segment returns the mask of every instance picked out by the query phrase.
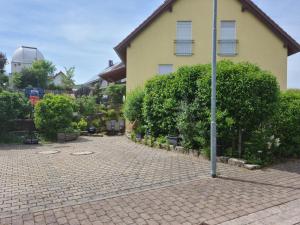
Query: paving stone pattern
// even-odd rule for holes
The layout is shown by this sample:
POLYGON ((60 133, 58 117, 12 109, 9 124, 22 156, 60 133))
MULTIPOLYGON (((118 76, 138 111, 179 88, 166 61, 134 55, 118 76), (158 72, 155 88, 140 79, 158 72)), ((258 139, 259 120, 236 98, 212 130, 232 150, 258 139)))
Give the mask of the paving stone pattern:
MULTIPOLYGON (((56 144, 32 147, 20 146, 0 146, 0 225, 21 224, 25 225, 34 224, 84 224, 200 224, 204 222, 210 225, 223 223, 230 221, 234 224, 249 224, 259 221, 249 221, 247 216, 267 210, 275 210, 279 218, 275 224, 290 224, 283 215, 287 215, 287 208, 293 205, 295 209, 294 214, 297 212, 297 201, 300 197, 300 161, 294 161, 260 171, 252 171, 220 164, 219 169, 220 178, 216 179, 209 178, 209 162, 203 159, 161 150, 152 149, 141 145, 135 144, 123 137, 105 137, 101 138, 82 138, 76 143, 56 144), (39 151, 59 150, 60 154, 50 155, 37 154, 39 151), (70 154, 84 151, 93 151, 93 155, 74 156, 70 154), (282 206, 281 212, 273 208, 282 206)), ((295 224, 300 223, 300 216, 293 215, 295 224)), ((258 217, 261 225, 264 217, 258 217)), ((268 218, 276 215, 266 213, 268 218)))

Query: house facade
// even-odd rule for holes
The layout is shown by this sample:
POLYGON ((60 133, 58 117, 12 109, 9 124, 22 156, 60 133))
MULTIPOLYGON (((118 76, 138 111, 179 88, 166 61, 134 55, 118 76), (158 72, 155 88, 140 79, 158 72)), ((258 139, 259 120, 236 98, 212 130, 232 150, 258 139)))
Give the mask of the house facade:
MULTIPOLYGON (((180 67, 184 65, 205 64, 211 62, 212 42, 212 0, 166 0, 157 10, 115 48, 126 67, 127 83, 127 91, 143 85, 148 80, 157 74, 166 74, 175 71, 180 67)), ((218 60, 222 60, 227 59, 236 62, 247 61, 259 65, 262 69, 270 71, 276 76, 282 90, 287 89, 287 60, 288 56, 300 52, 300 45, 250 0, 219 0, 218 21, 218 60)))
POLYGON ((63 80, 63 79, 66 75, 61 71, 59 72, 52 77, 51 76, 50 83, 51 84, 52 84, 56 86, 61 87, 64 85, 63 80))

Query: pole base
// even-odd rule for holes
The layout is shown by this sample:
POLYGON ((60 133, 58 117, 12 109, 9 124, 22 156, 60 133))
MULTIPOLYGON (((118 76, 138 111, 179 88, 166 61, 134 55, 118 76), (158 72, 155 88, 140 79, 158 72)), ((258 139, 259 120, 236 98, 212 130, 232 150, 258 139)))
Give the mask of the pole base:
POLYGON ((217 175, 216 174, 212 174, 211 177, 213 178, 217 178, 217 175))

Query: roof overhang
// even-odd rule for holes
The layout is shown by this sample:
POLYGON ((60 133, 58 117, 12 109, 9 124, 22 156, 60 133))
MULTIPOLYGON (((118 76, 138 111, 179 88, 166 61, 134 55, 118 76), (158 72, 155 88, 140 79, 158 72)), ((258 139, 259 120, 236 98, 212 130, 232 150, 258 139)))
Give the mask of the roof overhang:
MULTIPOLYGON (((300 46, 298 42, 294 39, 287 33, 275 22, 266 14, 251 0, 238 0, 242 5, 242 10, 246 10, 252 13, 263 23, 276 35, 282 40, 284 45, 288 50, 288 54, 289 56, 294 54, 300 52, 300 46)), ((126 55, 127 47, 129 47, 131 42, 145 29, 157 18, 166 11, 172 11, 172 5, 178 0, 165 0, 164 3, 139 26, 120 43, 114 48, 114 49, 123 62, 126 63, 127 60, 126 55)))
POLYGON ((116 82, 126 78, 126 69, 125 65, 123 65, 117 68, 101 74, 99 76, 103 79, 109 82, 116 82))
POLYGON ((286 32, 273 20, 265 13, 251 0, 239 0, 242 4, 243 7, 242 10, 251 12, 253 14, 263 23, 276 35, 283 41, 284 45, 288 50, 288 56, 292 55, 296 53, 300 52, 300 46, 298 42, 294 39, 286 32))

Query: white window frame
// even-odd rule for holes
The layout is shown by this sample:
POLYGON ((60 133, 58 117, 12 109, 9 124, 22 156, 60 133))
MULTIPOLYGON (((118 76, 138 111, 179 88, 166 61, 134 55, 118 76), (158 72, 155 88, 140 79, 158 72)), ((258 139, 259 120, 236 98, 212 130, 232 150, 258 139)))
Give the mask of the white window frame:
POLYGON ((174 65, 172 64, 159 64, 158 67, 158 75, 166 75, 171 73, 174 72, 174 65), (166 68, 169 67, 168 69, 166 68), (163 68, 165 69, 162 69, 163 68))
POLYGON ((234 20, 222 20, 220 24, 220 31, 219 50, 219 55, 222 56, 236 56, 237 54, 237 44, 238 42, 236 37, 237 35, 237 22, 234 20), (233 33, 232 37, 224 37, 223 31, 224 33, 223 26, 224 23, 234 23, 234 35, 233 33), (230 47, 233 50, 231 51, 230 52, 230 47), (225 48, 227 47, 228 49, 225 48))
POLYGON ((187 21, 177 21, 176 26, 176 31, 175 50, 175 55, 180 56, 192 56, 193 54, 193 25, 192 21, 187 21), (183 33, 183 31, 185 29, 187 29, 187 31, 189 31, 189 33, 183 33), (188 30, 187 28, 189 28, 189 30, 188 30), (183 29, 183 30, 182 30, 179 29, 183 29))

